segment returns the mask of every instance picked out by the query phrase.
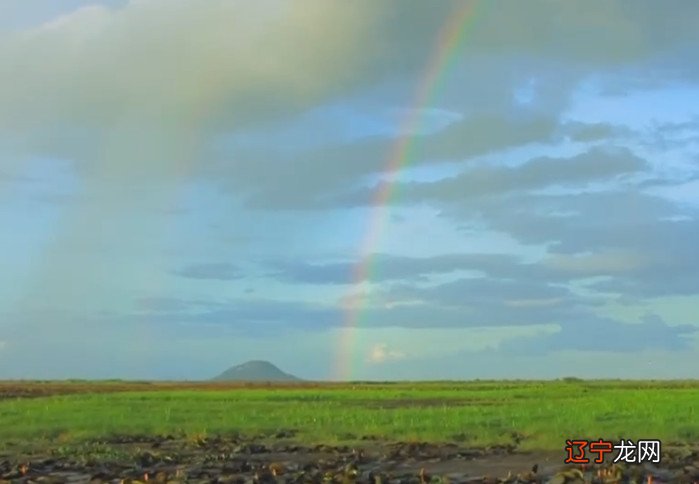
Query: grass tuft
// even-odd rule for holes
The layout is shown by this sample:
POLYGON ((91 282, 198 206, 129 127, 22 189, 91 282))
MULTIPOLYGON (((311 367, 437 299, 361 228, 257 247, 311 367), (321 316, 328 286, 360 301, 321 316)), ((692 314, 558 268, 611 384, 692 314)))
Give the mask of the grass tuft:
POLYGON ((61 445, 122 435, 179 435, 195 441, 218 435, 273 435, 281 429, 295 429, 295 440, 308 443, 348 441, 377 436, 386 440, 458 442, 463 445, 515 445, 522 449, 562 449, 567 438, 655 438, 673 441, 696 440, 699 436, 699 424, 695 416, 699 398, 699 382, 666 382, 586 381, 566 378, 562 381, 536 382, 403 383, 334 385, 330 388, 239 388, 228 390, 169 389, 107 393, 102 392, 0 400, 0 441, 47 441, 61 445))

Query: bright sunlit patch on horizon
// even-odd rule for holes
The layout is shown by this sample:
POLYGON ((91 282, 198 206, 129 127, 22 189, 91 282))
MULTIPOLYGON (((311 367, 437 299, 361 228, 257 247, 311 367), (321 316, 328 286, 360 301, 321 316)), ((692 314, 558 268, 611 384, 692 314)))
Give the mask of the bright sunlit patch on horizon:
POLYGON ((394 361, 401 360, 407 357, 406 353, 391 347, 385 343, 377 343, 371 347, 367 357, 367 362, 374 364, 380 364, 389 361, 394 361))

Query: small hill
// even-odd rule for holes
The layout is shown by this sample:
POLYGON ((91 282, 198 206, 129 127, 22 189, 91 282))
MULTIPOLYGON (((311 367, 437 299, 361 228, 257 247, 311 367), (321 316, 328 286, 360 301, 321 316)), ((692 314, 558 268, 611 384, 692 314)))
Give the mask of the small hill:
POLYGON ((258 381, 282 382, 302 381, 298 378, 284 372, 268 361, 253 360, 230 368, 214 378, 213 381, 258 381))

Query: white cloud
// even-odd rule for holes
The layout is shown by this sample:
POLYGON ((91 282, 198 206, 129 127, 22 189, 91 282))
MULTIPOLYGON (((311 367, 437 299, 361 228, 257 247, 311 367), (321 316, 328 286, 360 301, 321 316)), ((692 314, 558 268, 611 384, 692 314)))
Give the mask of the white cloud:
MULTIPOLYGON (((325 95, 341 92, 346 82, 359 77, 365 62, 372 58, 365 32, 375 26, 377 8, 367 3, 331 3, 308 0, 299 5, 277 0, 254 2, 215 0, 204 2, 188 0, 131 1, 124 8, 86 7, 60 17, 31 30, 0 37, 0 127, 27 135, 27 142, 36 148, 37 134, 26 129, 61 130, 72 124, 96 129, 105 128, 132 141, 144 127, 156 126, 160 131, 195 130, 225 118, 228 123, 236 124, 312 105, 325 95)), ((176 143, 170 137, 154 141, 176 143)))
POLYGON ((374 345, 370 350, 367 359, 368 363, 379 364, 390 361, 400 360, 405 358, 406 354, 390 347, 385 343, 380 343, 374 345))

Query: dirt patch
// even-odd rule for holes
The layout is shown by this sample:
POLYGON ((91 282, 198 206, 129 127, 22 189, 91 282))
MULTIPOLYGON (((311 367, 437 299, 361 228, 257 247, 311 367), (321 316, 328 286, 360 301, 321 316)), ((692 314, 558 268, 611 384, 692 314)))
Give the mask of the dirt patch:
MULTIPOLYGON (((467 448, 454 444, 407 442, 390 443, 368 442, 360 446, 298 445, 280 434, 283 438, 262 441, 237 437, 218 437, 193 441, 166 437, 126 437, 65 447, 51 448, 23 455, 0 454, 0 482, 138 482, 301 483, 417 483, 438 482, 466 483, 489 482, 547 482, 563 468, 563 452, 516 452, 507 446, 482 449, 467 448), (501 481, 491 480, 508 476, 516 476, 501 481)), ((645 482, 651 475, 654 482, 692 482, 699 479, 699 447, 686 446, 678 449, 666 449, 662 468, 643 465, 617 469, 623 479, 614 482, 645 482)), ((583 470, 590 482, 613 482, 597 477, 602 469, 590 467, 583 470)))
POLYGON ((47 382, 27 381, 0 381, 0 399, 25 398, 34 398, 58 395, 129 392, 164 391, 196 390, 207 391, 221 391, 253 389, 300 389, 335 390, 348 387, 346 383, 336 383, 298 382, 291 383, 255 382, 118 382, 61 382, 51 381, 47 382))

